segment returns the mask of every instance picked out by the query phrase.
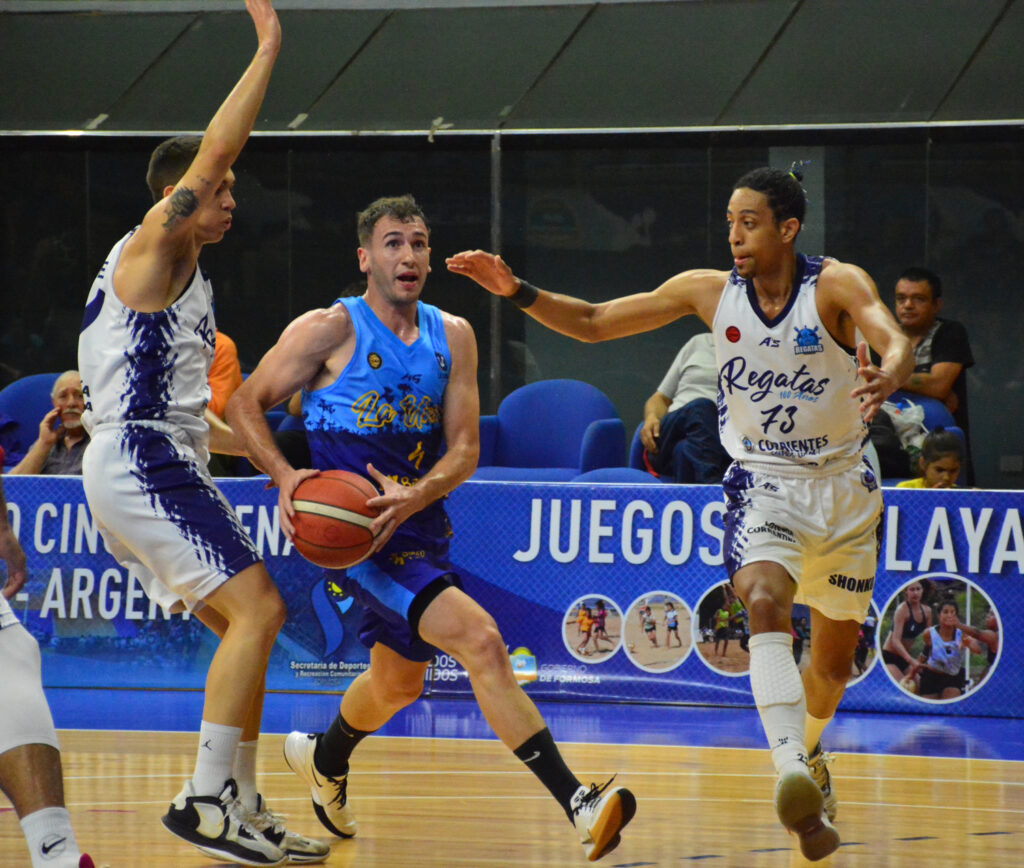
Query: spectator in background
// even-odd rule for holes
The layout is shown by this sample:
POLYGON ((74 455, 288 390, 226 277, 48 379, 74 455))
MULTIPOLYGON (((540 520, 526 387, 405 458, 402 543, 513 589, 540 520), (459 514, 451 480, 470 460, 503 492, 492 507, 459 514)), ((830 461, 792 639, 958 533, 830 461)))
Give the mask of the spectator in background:
POLYGON ((919 477, 897 483, 897 487, 912 488, 954 488, 960 473, 963 456, 963 445, 959 437, 954 433, 941 428, 936 428, 925 437, 918 463, 919 477))
POLYGON ((90 437, 82 425, 81 416, 85 406, 81 379, 77 370, 67 370, 57 378, 51 392, 53 407, 42 419, 39 426, 39 435, 22 460, 8 471, 12 475, 44 474, 49 475, 80 475, 83 455, 90 437))
POLYGON ((902 390, 934 398, 943 402, 967 438, 966 459, 968 485, 974 485, 973 463, 971 458, 966 378, 966 371, 974 362, 966 330, 961 323, 938 317, 942 307, 942 286, 939 276, 926 268, 912 267, 902 272, 895 285, 895 314, 904 333, 910 340, 914 350, 915 368, 909 379, 901 386, 902 390))
POLYGON ((224 419, 224 410, 231 395, 241 384, 243 380, 235 341, 218 329, 215 334, 214 354, 209 371, 208 378, 211 394, 207 409, 220 419, 224 419))
MULTIPOLYGON (((241 384, 243 380, 235 341, 218 329, 215 334, 214 354, 208 374, 208 380, 211 396, 205 412, 205 416, 209 424, 214 425, 223 422, 224 412, 228 399, 241 384)), ((208 465, 211 475, 219 477, 237 476, 237 459, 233 456, 212 452, 208 465)))
POLYGON ((705 332, 692 337, 680 350, 658 388, 647 400, 644 407, 644 422, 640 434, 645 450, 645 460, 651 470, 660 475, 671 476, 675 482, 720 484, 731 460, 721 445, 718 428, 717 394, 718 372, 712 335, 705 332))

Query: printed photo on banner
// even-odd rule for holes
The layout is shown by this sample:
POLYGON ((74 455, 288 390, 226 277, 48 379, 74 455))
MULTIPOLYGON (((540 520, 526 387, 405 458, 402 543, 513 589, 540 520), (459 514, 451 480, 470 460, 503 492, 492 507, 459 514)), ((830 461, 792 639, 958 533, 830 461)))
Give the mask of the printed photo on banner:
POLYGON ((720 582, 707 589, 697 606, 697 615, 693 622, 693 640, 697 648, 699 657, 706 666, 721 675, 732 676, 746 675, 749 669, 749 635, 747 611, 729 582, 720 582))
POLYGON ((562 620, 562 637, 566 648, 575 659, 588 663, 600 663, 611 658, 619 650, 622 640, 622 615, 618 606, 606 596, 590 595, 576 599, 569 607, 562 620))
POLYGON ((1001 648, 1001 619, 990 597, 981 587, 960 576, 944 573, 929 573, 915 578, 905 584, 889 601, 882 617, 879 638, 883 663, 890 680, 903 692, 924 703, 949 703, 956 702, 983 688, 998 664, 1001 648))
POLYGON ((626 655, 634 665, 648 672, 666 672, 676 668, 686 659, 692 647, 691 624, 691 611, 681 598, 671 592, 656 590, 645 593, 631 604, 626 614, 624 631, 626 655))

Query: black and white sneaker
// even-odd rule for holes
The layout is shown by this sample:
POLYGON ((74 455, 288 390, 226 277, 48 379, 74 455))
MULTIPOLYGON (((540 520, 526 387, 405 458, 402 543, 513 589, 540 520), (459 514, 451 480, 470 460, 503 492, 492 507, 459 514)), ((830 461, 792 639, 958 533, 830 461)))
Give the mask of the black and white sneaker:
POLYGON ((286 864, 289 858, 282 849, 268 839, 248 821, 246 811, 237 798, 238 790, 234 780, 229 778, 219 796, 196 796, 190 779, 172 802, 168 811, 162 818, 163 825, 173 834, 198 848, 201 852, 214 858, 238 864, 254 866, 276 866, 286 864))
POLYGON ((636 812, 636 800, 631 791, 623 787, 608 789, 614 777, 603 785, 592 784, 589 790, 582 785, 570 801, 574 823, 589 861, 596 861, 616 848, 620 842, 620 832, 630 821, 636 812))
POLYGON ((356 820, 347 804, 347 775, 333 777, 322 773, 315 767, 314 756, 319 735, 292 731, 286 738, 284 745, 284 756, 289 767, 310 786, 312 802, 316 815, 323 825, 336 836, 350 838, 356 834, 357 828, 356 820))

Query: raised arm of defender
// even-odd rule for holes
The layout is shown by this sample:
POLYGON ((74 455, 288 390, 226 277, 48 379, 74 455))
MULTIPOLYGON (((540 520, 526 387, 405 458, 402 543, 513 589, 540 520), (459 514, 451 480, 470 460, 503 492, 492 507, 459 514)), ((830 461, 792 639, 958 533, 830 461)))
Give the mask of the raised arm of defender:
POLYGON ((276 14, 269 0, 246 0, 246 5, 255 27, 259 44, 253 60, 209 123, 198 152, 190 167, 171 191, 146 214, 139 229, 125 247, 115 271, 114 284, 119 299, 130 308, 145 312, 160 311, 172 303, 190 279, 203 244, 219 239, 230 224, 230 210, 235 206, 229 192, 234 180, 230 170, 248 138, 262 102, 281 43, 281 28, 276 14), (206 225, 198 218, 217 199, 228 217, 206 225))
MULTIPOLYGON (((697 314, 709 327, 729 273, 699 268, 676 275, 653 291, 625 296, 597 304, 593 304, 574 297, 538 290, 535 299, 524 308, 527 314, 552 330, 588 343, 603 341, 650 331, 686 315, 697 314)), ((480 250, 460 252, 445 260, 448 270, 471 278, 493 294, 510 298, 518 304, 522 299, 520 292, 533 296, 533 289, 522 282, 499 256, 480 250)))

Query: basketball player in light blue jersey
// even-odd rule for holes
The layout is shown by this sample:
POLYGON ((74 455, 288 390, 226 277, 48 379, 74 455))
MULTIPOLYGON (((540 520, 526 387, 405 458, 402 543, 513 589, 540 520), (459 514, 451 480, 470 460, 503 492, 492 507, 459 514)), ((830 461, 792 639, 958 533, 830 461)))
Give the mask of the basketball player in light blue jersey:
POLYGON ((733 460, 724 482, 726 502, 724 558, 733 583, 749 614, 751 686, 779 775, 774 806, 783 825, 798 835, 804 856, 816 861, 838 848, 839 836, 830 822, 838 808, 819 740, 845 689, 875 575, 882 502, 877 478, 862 458, 868 422, 913 369, 911 348, 863 269, 836 260, 798 256, 794 248, 807 204, 797 174, 761 168, 736 181, 726 212, 734 267, 731 272, 706 269, 681 272, 651 292, 630 295, 599 304, 540 290, 517 278, 500 258, 482 251, 465 251, 447 260, 448 268, 511 300, 541 324, 581 341, 596 342, 649 331, 689 314, 699 316, 715 335, 721 441, 733 460), (814 653, 802 681, 791 652, 790 616, 794 600, 811 606, 814 653), (881 367, 871 364, 858 330, 881 356, 881 367))
POLYGON ((89 506, 110 552, 135 571, 148 595, 169 611, 190 610, 221 638, 208 670, 194 773, 163 816, 164 827, 210 856, 247 865, 278 865, 288 861, 320 862, 330 853, 326 844, 289 833, 267 809, 255 786, 255 759, 268 657, 285 615, 283 602, 232 507, 215 487, 207 469, 210 444, 225 453, 239 450, 227 426, 210 426, 204 411, 210 396, 208 377, 215 335, 211 287, 197 263, 203 246, 220 241, 231 226, 234 207, 232 166, 244 146, 262 102, 281 43, 281 28, 269 0, 246 0, 259 42, 254 58, 210 122, 203 137, 177 137, 157 146, 146 178, 155 202, 140 224, 115 245, 90 289, 79 344, 79 365, 87 404, 82 419, 92 438, 83 463, 83 484, 89 506))
POLYGON ((479 407, 476 339, 468 322, 418 300, 429 272, 429 232, 423 212, 410 196, 379 199, 358 215, 358 264, 367 277, 367 290, 362 297, 340 299, 329 308, 310 311, 292 322, 228 404, 226 417, 254 459, 278 485, 282 529, 292 537, 293 495, 298 483, 322 470, 340 468, 370 475, 384 493, 367 502, 382 511, 370 526, 377 539, 369 558, 345 571, 332 571, 331 578, 365 607, 359 638, 370 650, 370 665, 345 691, 336 720, 324 734, 290 733, 285 742, 285 761, 310 785, 314 810, 325 827, 340 837, 353 837, 357 826, 346 798, 349 757, 358 743, 421 695, 426 668, 439 649, 464 664, 480 707, 495 733, 554 795, 575 827, 591 862, 613 850, 636 808, 632 793, 622 787, 584 787, 566 766, 539 712, 517 683, 505 644, 492 617, 465 593, 448 555, 450 528, 441 499, 473 473, 479 455, 479 407), (294 469, 276 447, 263 412, 301 388, 303 416, 315 469, 294 469))

